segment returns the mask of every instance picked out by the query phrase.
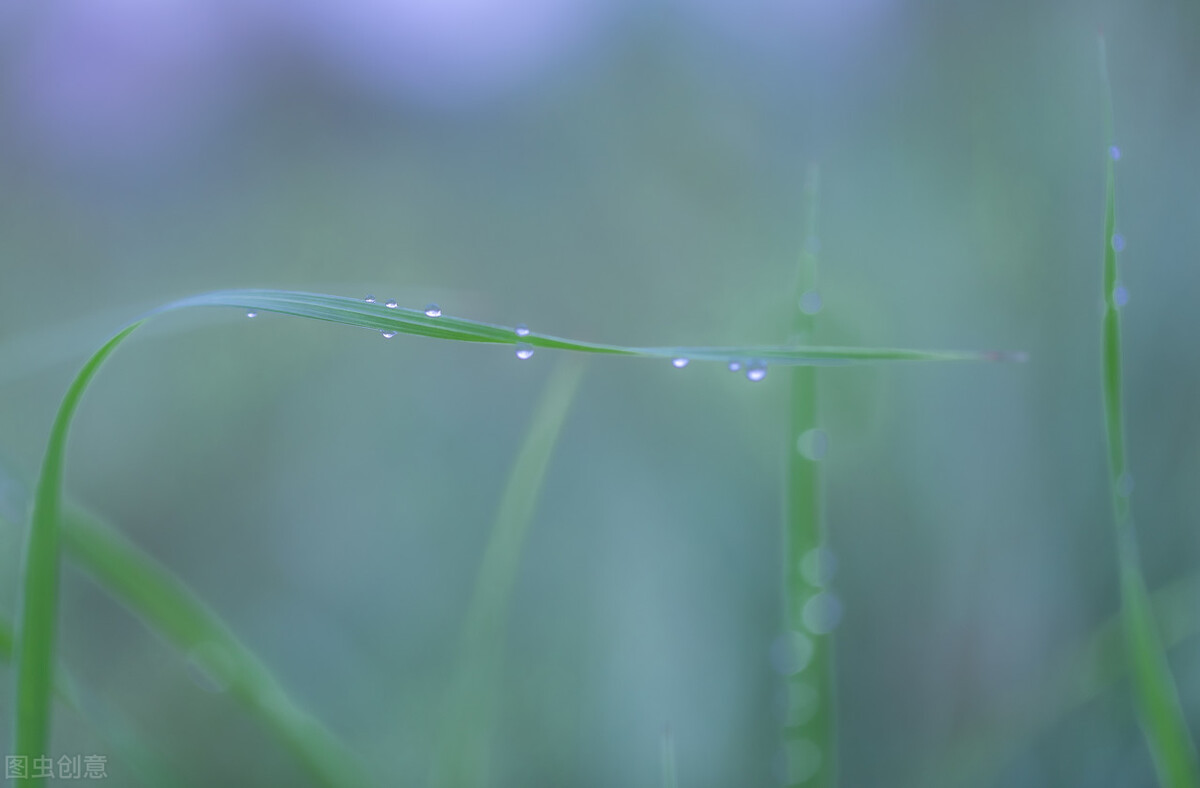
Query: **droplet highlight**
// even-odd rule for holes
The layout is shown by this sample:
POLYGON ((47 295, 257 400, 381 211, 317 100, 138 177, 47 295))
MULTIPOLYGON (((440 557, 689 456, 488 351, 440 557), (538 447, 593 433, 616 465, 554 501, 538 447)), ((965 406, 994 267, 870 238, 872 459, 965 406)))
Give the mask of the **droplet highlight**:
POLYGON ((734 372, 739 371, 742 367, 742 362, 735 360, 729 362, 728 367, 729 371, 734 372))
POLYGON ((534 354, 534 348, 530 345, 525 343, 521 343, 516 346, 515 353, 516 357, 521 360, 529 360, 534 354))
POLYGON ((798 303, 800 311, 807 315, 814 315, 821 311, 823 300, 821 294, 815 290, 810 290, 803 293, 800 297, 798 303))
POLYGON ((386 339, 390 339, 396 336, 397 332, 395 330, 385 329, 380 331, 381 336, 382 336, 386 339))
POLYGON ((805 431, 798 436, 796 448, 799 454, 810 461, 819 461, 824 459, 827 454, 829 441, 827 433, 823 430, 814 428, 805 431))
POLYGON ((1122 252, 1124 249, 1126 244, 1124 236, 1118 233, 1113 233, 1111 240, 1112 249, 1116 252, 1122 252))
POLYGON ((436 303, 429 303, 424 310, 424 314, 429 317, 439 317, 443 314, 441 309, 436 303))
POLYGON ((830 591, 821 591, 809 599, 805 604, 801 612, 804 627, 814 634, 819 635, 827 634, 835 630, 842 618, 843 608, 840 599, 830 591))
POLYGON ((397 300, 391 299, 386 302, 385 306, 390 309, 396 309, 398 306, 397 300))
POLYGON ((256 317, 257 317, 258 313, 255 311, 247 311, 246 316, 247 318, 251 318, 252 319, 256 317))
POLYGON ((672 366, 678 369, 686 368, 690 362, 689 358, 682 357, 679 357, 672 359, 672 366))
POLYGON ((776 696, 776 714, 781 724, 786 727, 791 727, 803 725, 811 721, 816 714, 820 704, 820 695, 815 687, 805 681, 789 681, 776 696))
POLYGON ((1113 291, 1113 302, 1116 307, 1119 308, 1126 306, 1129 301, 1130 295, 1128 289, 1122 284, 1118 283, 1113 291))
POLYGON ((767 366, 762 361, 756 361, 749 364, 746 370, 746 378, 753 382, 759 382, 766 378, 767 372, 767 366))
POLYGON ((1109 148, 1109 155, 1113 161, 1118 161, 1121 159, 1122 153, 1119 147, 1114 145, 1109 148))
POLYGON ((810 550, 800 559, 799 568, 802 578, 810 585, 817 587, 823 587, 831 584, 836 573, 837 567, 836 557, 832 550, 823 546, 810 550))
POLYGON ((813 779, 822 769, 822 755, 818 746, 812 741, 806 738, 800 738, 785 742, 774 764, 773 771, 775 777, 781 785, 788 786, 804 784, 813 779))
POLYGON ((524 337, 530 335, 530 330, 526 324, 520 322, 515 328, 515 334, 520 337, 524 337))
POLYGON ((814 653, 814 644, 810 637, 801 632, 791 631, 779 636, 770 647, 769 654, 770 663, 775 671, 782 676, 791 676, 805 669, 811 661, 814 653))
POLYGON ((376 303, 376 298, 373 294, 367 294, 362 300, 366 303, 372 304, 376 303))

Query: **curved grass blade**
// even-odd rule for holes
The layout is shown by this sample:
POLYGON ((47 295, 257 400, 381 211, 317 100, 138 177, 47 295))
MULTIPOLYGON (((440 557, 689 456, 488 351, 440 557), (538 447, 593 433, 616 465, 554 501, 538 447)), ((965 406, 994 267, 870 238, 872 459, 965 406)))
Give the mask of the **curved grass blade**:
POLYGON ((1103 395, 1110 478, 1110 489, 1115 525, 1122 622, 1133 675, 1139 717, 1161 785, 1173 788, 1193 788, 1200 785, 1200 767, 1178 695, 1152 616, 1145 581, 1141 571, 1129 497, 1132 491, 1127 459, 1122 386, 1122 357, 1118 283, 1118 253, 1123 244, 1116 232, 1113 110, 1103 36, 1099 40, 1101 78, 1103 83, 1104 126, 1107 143, 1105 228, 1103 266, 1104 308, 1102 350, 1103 372, 1103 395))
MULTIPOLYGON (((86 363, 71 384, 55 418, 37 486, 23 573, 21 618, 18 625, 17 700, 14 753, 34 757, 46 751, 49 737, 51 678, 49 667, 54 662, 59 560, 59 536, 65 451, 70 425, 82 395, 101 365, 116 347, 146 319, 169 311, 198 306, 228 306, 254 311, 267 311, 381 330, 460 341, 515 344, 515 329, 458 318, 429 316, 415 310, 393 309, 344 297, 271 290, 234 290, 203 294, 164 305, 124 329, 102 346, 86 363)), ((520 337, 526 343, 541 347, 632 356, 729 361, 756 358, 774 364, 816 364, 894 361, 1004 360, 1020 358, 1014 354, 922 351, 865 348, 773 347, 710 348, 635 348, 580 342, 539 334, 520 337)))
POLYGON ((99 585, 143 619, 147 625, 196 662, 211 679, 252 712, 253 716, 290 751, 318 785, 329 786, 360 786, 372 784, 355 759, 350 756, 332 734, 293 701, 272 674, 203 602, 161 565, 111 529, 74 507, 67 513, 62 534, 63 544, 71 557, 97 581, 99 585))
MULTIPOLYGON (((392 308, 347 297, 275 290, 232 290, 201 294, 163 306, 150 314, 197 306, 224 306, 258 312, 272 312, 372 329, 447 340, 512 345, 518 341, 514 328, 449 316, 430 317, 420 310, 392 308)), ((520 336, 519 341, 535 347, 590 353, 669 359, 684 357, 692 360, 725 362, 755 359, 771 364, 788 365, 817 365, 896 361, 1021 361, 1024 354, 1007 352, 933 351, 898 349, 800 346, 668 347, 634 347, 585 342, 536 333, 520 336)))
MULTIPOLYGON (((818 595, 829 593, 825 588, 830 553, 825 519, 821 464, 826 438, 819 421, 817 368, 810 366, 797 366, 789 370, 791 388, 787 450, 783 542, 786 629, 792 638, 803 638, 812 645, 810 659, 803 669, 788 676, 783 708, 784 718, 785 760, 799 754, 802 762, 783 766, 787 772, 804 772, 807 785, 827 787, 837 783, 837 748, 835 736, 835 694, 833 634, 824 627, 812 628, 803 613, 807 603, 819 604, 818 595)), ((806 176, 800 258, 795 296, 792 338, 798 344, 812 341, 819 307, 817 237, 819 170, 812 164, 806 176)))
POLYGON ((461 635, 459 657, 439 737, 431 784, 443 788, 475 788, 488 784, 488 757, 498 698, 508 607, 521 556, 553 450, 583 373, 583 366, 572 359, 555 368, 534 411, 526 436, 508 478, 478 574, 461 635))
MULTIPOLYGON (((22 594, 16 646, 17 677, 16 698, 17 711, 13 752, 30 760, 47 754, 54 675, 59 566, 59 544, 63 473, 67 435, 76 408, 89 382, 111 352, 139 325, 140 321, 119 332, 89 359, 70 386, 55 419, 35 494, 30 530, 25 546, 22 594)), ((44 781, 35 778, 30 781, 36 786, 44 781)))

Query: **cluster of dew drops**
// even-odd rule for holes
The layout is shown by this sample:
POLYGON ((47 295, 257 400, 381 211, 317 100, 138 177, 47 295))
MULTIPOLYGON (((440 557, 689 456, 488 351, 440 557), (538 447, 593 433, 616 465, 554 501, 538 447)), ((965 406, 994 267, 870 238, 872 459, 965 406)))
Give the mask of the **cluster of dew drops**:
MULTIPOLYGON (((768 371, 768 365, 763 360, 752 360, 744 362, 736 359, 728 362, 728 369, 732 372, 739 372, 745 369, 745 377, 752 382, 759 382, 765 379, 768 371)), ((814 315, 820 311, 822 306, 822 298, 819 292, 815 290, 808 290, 801 294, 798 303, 799 310, 807 315, 814 315)), ((680 369, 687 367, 691 360, 686 357, 681 356, 673 358, 671 363, 675 368, 680 369)))
MULTIPOLYGON (((535 352, 532 346, 524 342, 520 342, 516 344, 515 354, 518 359, 525 360, 531 359, 535 352)), ((434 318, 441 317, 443 313, 439 305, 435 303, 428 303, 422 312, 428 317, 434 318)), ((527 337, 530 333, 529 328, 524 324, 518 324, 515 328, 515 334, 519 337, 527 337)), ((397 335, 396 330, 384 329, 379 332, 386 339, 391 339, 397 335)), ((397 309, 399 305, 395 299, 390 299, 383 305, 389 309, 397 309)), ((373 304, 377 303, 376 296, 369 294, 363 298, 364 303, 373 304)))
MULTIPOLYGON (((737 372, 745 368, 745 377, 752 382, 762 381, 767 375, 767 366, 764 361, 755 360, 745 363, 734 359, 727 364, 730 371, 737 372)), ((517 342, 515 349, 515 356, 521 360, 528 360, 534 356, 534 347, 526 342, 517 342)), ((442 316, 442 310, 437 303, 429 303, 423 311, 426 316, 434 318, 442 316)), ((514 327, 514 334, 519 338, 528 337, 531 332, 526 324, 521 323, 514 327)), ((671 360, 673 367, 681 370, 689 365, 690 359, 683 357, 676 357, 671 360)), ((397 336, 396 330, 384 329, 379 332, 386 340, 397 336)), ((394 299, 390 299, 383 304, 387 309, 398 309, 398 302, 394 299)), ((377 304, 377 298, 371 293, 362 298, 364 303, 377 304)), ((252 318, 257 316, 257 312, 248 312, 246 316, 252 318)))

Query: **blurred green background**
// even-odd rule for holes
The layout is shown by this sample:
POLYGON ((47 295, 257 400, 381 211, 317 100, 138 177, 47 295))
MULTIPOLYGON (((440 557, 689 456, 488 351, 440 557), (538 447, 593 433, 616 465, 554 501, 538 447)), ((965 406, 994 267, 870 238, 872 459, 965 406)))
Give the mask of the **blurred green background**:
MULTIPOLYGON (((1051 667, 1117 609, 1099 388, 1099 335, 1104 153, 1095 31, 1106 29, 1116 108, 1119 226, 1125 236, 1127 420, 1144 566, 1151 589, 1194 571, 1200 559, 1200 366, 1197 362, 1200 226, 1200 6, 1187 2, 957 3, 914 0, 633 2, 521 0, 9 3, 0 14, 0 456, 12 478, 32 483, 58 402, 83 358, 124 322, 163 302, 210 288, 272 287, 380 297, 575 338, 636 345, 770 343, 787 340, 805 165, 821 162, 822 343, 1029 351, 1030 363, 833 368, 821 373, 829 521, 845 615, 836 641, 843 785, 901 785, 939 772, 974 725, 1005 722, 1004 707, 1049 680, 1051 667)), ((518 364, 509 349, 440 342, 278 317, 205 310, 162 318, 122 346, 87 397, 71 440, 69 494, 109 520, 194 587, 385 786, 423 783, 467 605, 498 498, 555 353, 518 364)), ((714 365, 593 358, 555 453, 513 598, 494 760, 494 785, 657 786, 660 730, 672 725, 682 786, 770 785, 779 735, 768 649, 779 630, 780 509, 787 376, 755 385, 714 365)), ((204 686, 170 648, 68 565, 63 582, 61 655, 87 693, 188 784, 304 784, 291 758, 230 700, 204 686)), ((1066 713, 1050 703, 1015 725, 1016 748, 971 785, 1148 785, 1153 775, 1125 684, 1066 713)), ((1200 640, 1170 652, 1192 731, 1200 730, 1200 640)), ((0 612, 15 611, 21 534, 0 531, 0 612)), ((54 738, 57 753, 103 752, 95 732, 60 708, 54 738)), ((0 683, 0 741, 10 741, 12 679, 0 683)), ((110 757, 114 785, 133 778, 110 757)))

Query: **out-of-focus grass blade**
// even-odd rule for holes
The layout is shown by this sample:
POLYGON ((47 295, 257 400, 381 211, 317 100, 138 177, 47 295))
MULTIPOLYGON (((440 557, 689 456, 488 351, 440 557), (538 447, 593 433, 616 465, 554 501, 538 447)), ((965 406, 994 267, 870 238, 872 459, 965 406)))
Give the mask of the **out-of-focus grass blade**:
MULTIPOLYGON (((1097 628, 1082 646, 1078 646, 1056 663, 1045 679, 1011 700, 989 720, 973 726, 965 726, 947 749, 924 767, 916 777, 906 783, 914 788, 947 788, 988 784, 1020 748, 1039 738, 1042 732, 1067 713, 1097 698, 1129 672, 1129 665, 1122 616, 1118 614, 1097 628)), ((1182 578, 1154 592, 1149 599, 1154 619, 1163 634, 1164 646, 1173 647, 1200 633, 1200 621, 1195 614, 1195 600, 1200 597, 1200 575, 1194 574, 1182 578)))
POLYGON ((1152 617, 1136 543, 1130 503, 1132 488, 1127 459, 1122 390, 1122 361, 1118 253, 1124 244, 1116 230, 1113 110, 1103 36, 1099 41, 1101 79, 1103 83, 1104 123, 1107 148, 1103 268, 1104 306, 1102 350, 1103 368, 1103 396, 1110 471, 1110 489, 1115 522, 1122 623, 1132 671, 1139 718, 1151 752, 1160 783, 1171 788, 1194 788, 1200 785, 1200 766, 1171 673, 1152 617))
MULTIPOLYGON (((797 651, 791 668, 800 668, 788 676, 783 705, 784 744, 783 765, 785 776, 804 780, 805 785, 826 787, 837 784, 837 753, 835 735, 835 692, 832 626, 834 622, 806 620, 805 607, 812 604, 814 611, 830 613, 834 607, 828 588, 832 554, 828 548, 824 513, 821 465, 828 438, 820 426, 818 411, 817 369, 811 365, 790 368, 789 430, 787 436, 783 541, 786 641, 797 651)), ((792 342, 798 344, 812 342, 821 297, 818 289, 817 224, 819 169, 813 164, 806 175, 800 257, 793 305, 792 342)))
MULTIPOLYGON (((298 759, 318 785, 357 786, 364 784, 361 772, 339 741, 324 729, 309 724, 298 732, 291 732, 307 716, 215 615, 168 571, 94 516, 81 509, 67 506, 62 533, 64 554, 148 625, 188 656, 191 645, 203 635, 205 643, 217 642, 232 654, 232 668, 203 664, 214 680, 231 689, 253 681, 272 703, 250 702, 242 695, 237 696, 265 728, 296 752, 303 747, 298 759), (109 587, 108 579, 114 575, 141 590, 138 594, 125 593, 122 589, 109 587), (230 678, 231 669, 242 677, 230 678)), ((54 692, 61 703, 92 721, 97 733, 115 749, 146 785, 163 786, 180 784, 162 758, 148 748, 120 713, 109 707, 102 708, 81 691, 60 666, 54 692)), ((14 636, 10 623, 0 617, 0 661, 10 661, 14 636)), ((10 481, 4 488, 14 500, 5 500, 14 509, 23 509, 19 485, 10 481)), ((3 517, 0 524, 14 528, 3 517)))
POLYGON ((678 784, 677 779, 675 746, 673 732, 668 724, 664 729, 660 746, 661 768, 661 788, 677 788, 678 784))
POLYGON ((14 643, 14 631, 10 623, 6 620, 0 619, 0 660, 7 662, 12 659, 14 643))
POLYGON ((474 788, 487 784, 490 742, 498 699, 505 631, 510 597, 520 564, 523 548, 555 444, 584 370, 577 360, 567 360, 554 369, 534 413, 527 434, 509 475, 483 557, 461 635, 458 662, 444 713, 430 783, 439 788, 474 788))
POLYGON ((237 638, 215 614, 166 569, 114 531, 80 510, 68 510, 62 534, 64 546, 71 557, 105 589, 190 659, 213 681, 250 710, 254 717, 285 746, 318 784, 329 786, 361 786, 371 784, 361 767, 344 749, 331 733, 294 702, 266 667, 237 638))

